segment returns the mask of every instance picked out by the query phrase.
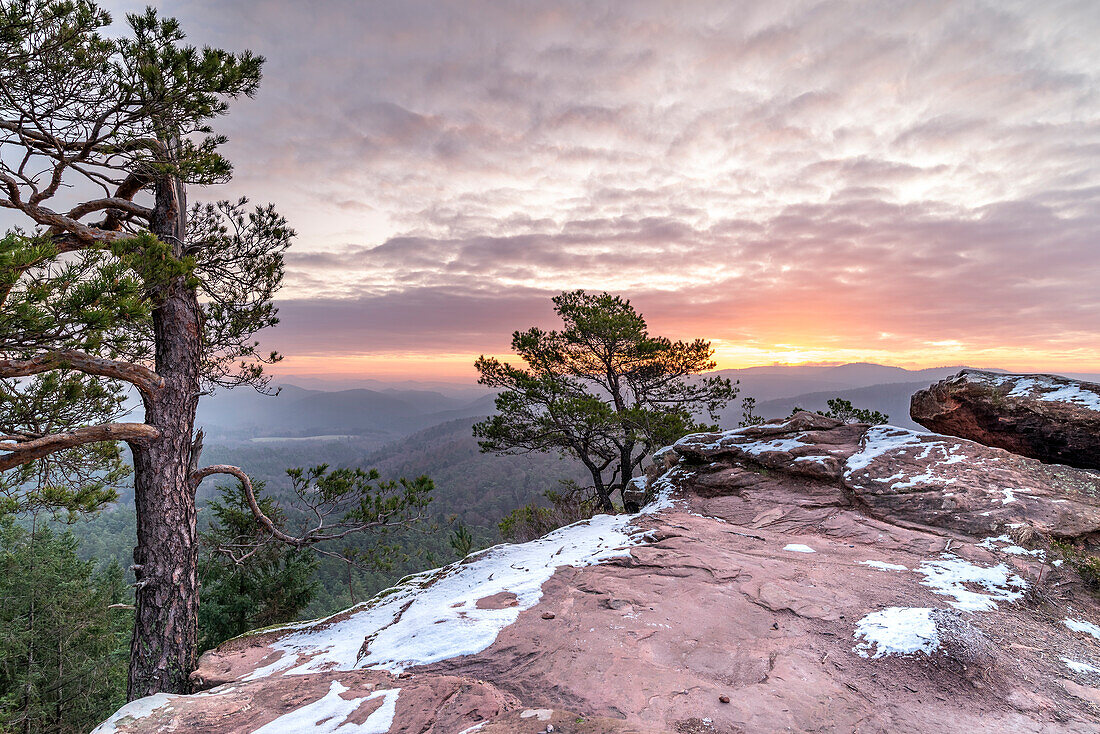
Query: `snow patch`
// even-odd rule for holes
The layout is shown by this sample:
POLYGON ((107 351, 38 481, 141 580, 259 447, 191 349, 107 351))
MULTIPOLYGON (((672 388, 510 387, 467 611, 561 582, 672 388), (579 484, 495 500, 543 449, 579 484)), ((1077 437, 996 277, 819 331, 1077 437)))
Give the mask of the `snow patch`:
POLYGON ((674 468, 655 483, 659 497, 636 515, 602 515, 561 528, 541 538, 519 545, 503 544, 481 551, 446 567, 410 576, 364 603, 326 619, 286 626, 290 633, 271 643, 271 649, 285 653, 280 658, 245 677, 248 681, 279 673, 294 675, 328 670, 379 669, 398 673, 409 667, 481 652, 493 643, 500 631, 514 623, 521 612, 536 605, 542 597, 542 586, 560 566, 583 567, 630 556, 630 548, 646 541, 646 535, 631 525, 641 515, 652 514, 671 505, 669 475, 678 470, 674 468), (504 592, 515 594, 518 604, 504 609, 478 609, 476 603, 480 598, 504 592))
POLYGON ((742 444, 737 445, 737 448, 746 453, 754 456, 758 456, 767 453, 779 453, 786 452, 801 447, 806 447, 807 444, 796 439, 785 438, 783 439, 774 439, 766 441, 760 441, 742 444))
POLYGON ((1087 633, 1100 641, 1100 627, 1087 621, 1067 618, 1062 621, 1072 631, 1087 633))
POLYGON ((862 657, 879 658, 889 655, 908 655, 920 652, 930 654, 939 647, 938 631, 930 608, 915 608, 891 607, 867 615, 857 623, 854 636, 858 643, 852 650, 862 657))
POLYGON ((782 550, 803 553, 817 553, 814 549, 806 545, 802 544, 788 544, 782 550))
POLYGON ((256 730, 251 734, 286 734, 290 732, 309 732, 313 734, 331 734, 345 725, 349 716, 356 712, 363 703, 381 697, 384 701, 361 725, 350 724, 344 731, 360 734, 386 734, 390 730, 396 711, 396 703, 400 689, 378 690, 366 696, 347 699, 340 696, 350 689, 337 681, 332 681, 329 691, 320 699, 283 715, 256 730))
POLYGON ((179 694, 158 693, 153 695, 134 700, 126 704, 93 730, 91 734, 116 734, 118 725, 128 724, 146 717, 163 707, 168 707, 173 699, 177 698, 179 694))
POLYGON ((967 376, 977 378, 972 381, 1001 386, 1008 382, 1014 383, 1012 388, 1005 397, 1029 397, 1046 402, 1058 402, 1082 405, 1092 410, 1100 410, 1100 393, 1076 383, 1061 384, 1062 381, 1057 381, 1040 376, 1019 377, 1014 375, 980 376, 967 376))
POLYGON ((1061 659, 1069 669, 1077 673, 1082 674, 1100 673, 1100 667, 1097 667, 1088 663, 1076 661, 1066 657, 1061 657, 1061 659))
POLYGON ((826 466, 826 461, 829 457, 818 455, 814 455, 810 456, 802 456, 794 458, 794 462, 814 462, 826 466))
POLYGON ((942 437, 888 425, 870 427, 862 438, 860 451, 849 457, 846 462, 844 475, 850 482, 856 473, 867 469, 880 457, 894 452, 903 457, 911 452, 915 460, 928 462, 927 470, 918 475, 908 475, 903 471, 884 478, 871 477, 870 480, 882 484, 891 483, 891 490, 902 490, 932 483, 949 484, 959 481, 956 477, 938 478, 937 466, 955 464, 968 459, 962 443, 948 444, 942 437), (933 456, 933 452, 938 452, 938 456, 933 456))
POLYGON ((1038 397, 1041 401, 1070 403, 1082 405, 1091 410, 1100 411, 1100 394, 1090 390, 1085 390, 1079 385, 1072 384, 1044 394, 1038 397))
MULTIPOLYGON (((1042 386, 1048 386, 1050 384, 1033 378, 1024 378, 1016 381, 1014 386, 1011 391, 1007 394, 1007 397, 1023 397, 1029 395, 1034 388, 1042 386)), ((1000 384, 1004 383, 1003 379, 1000 384)))
POLYGON ((898 564, 893 564, 876 560, 866 560, 860 562, 861 565, 865 565, 882 570, 895 571, 904 571, 909 570, 906 566, 898 564))
POLYGON ((931 588, 934 593, 954 597, 955 601, 949 603, 955 608, 964 611, 989 611, 997 608, 997 601, 1014 602, 1021 598, 1027 584, 1022 578, 1012 573, 1005 564, 987 568, 975 565, 951 554, 941 559, 922 562, 916 572, 926 576, 921 584, 931 588), (967 586, 975 586, 985 589, 987 593, 973 591, 967 586))
MULTIPOLYGON (((1002 536, 989 537, 978 543, 976 545, 985 549, 1010 555, 1037 557, 1042 560, 1045 559, 1045 552, 1041 549, 1037 549, 1029 550, 1015 544, 1013 540, 1007 535, 1000 535, 1002 536), (1001 547, 996 547, 999 542, 1001 547)), ((1019 526, 1023 524, 1013 524, 1019 526)))
POLYGON ((886 425, 884 426, 872 426, 864 435, 861 450, 848 458, 846 462, 846 476, 860 470, 865 469, 877 458, 891 451, 918 445, 922 442, 921 434, 905 429, 886 425))

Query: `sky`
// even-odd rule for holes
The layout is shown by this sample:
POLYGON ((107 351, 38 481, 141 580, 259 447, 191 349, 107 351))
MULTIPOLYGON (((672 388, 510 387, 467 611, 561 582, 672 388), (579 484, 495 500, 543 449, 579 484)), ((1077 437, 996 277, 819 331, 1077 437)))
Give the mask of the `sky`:
MULTIPOLYGON (((286 355, 282 374, 336 374, 386 378, 472 379, 477 354, 506 354, 512 330, 554 323, 549 297, 578 287, 624 295, 646 316, 654 334, 712 340, 720 368, 777 363, 872 361, 910 367, 964 364, 1021 370, 1100 371, 1100 2, 792 2, 506 1, 168 0, 157 7, 180 18, 194 42, 259 52, 267 58, 263 87, 217 124, 237 172, 232 184, 190 194, 194 200, 248 196, 256 203, 274 202, 297 231, 280 300, 283 323, 264 338, 286 355)), ((106 2, 113 11, 135 10, 144 3, 106 2)))

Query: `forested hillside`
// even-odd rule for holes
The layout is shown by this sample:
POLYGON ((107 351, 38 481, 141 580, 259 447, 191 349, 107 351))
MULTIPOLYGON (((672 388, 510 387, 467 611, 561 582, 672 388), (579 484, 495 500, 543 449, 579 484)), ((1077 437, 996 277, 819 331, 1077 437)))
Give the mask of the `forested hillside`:
MULTIPOLYGON (((291 488, 285 469, 327 463, 335 467, 375 467, 386 477, 430 475, 436 486, 430 510, 433 525, 422 532, 393 533, 384 540, 401 550, 391 570, 351 572, 354 594, 360 600, 407 574, 453 559, 454 553, 447 540, 455 527, 462 525, 469 529, 478 548, 500 542, 497 523, 515 508, 542 500, 543 492, 557 488, 558 479, 583 479, 577 463, 551 455, 496 456, 480 453, 471 432, 474 417, 446 422, 378 448, 371 440, 358 437, 292 441, 234 441, 212 444, 205 451, 211 462, 245 465, 256 479, 266 482, 269 495, 285 500, 291 488)), ((93 519, 73 525, 82 557, 118 561, 124 568, 130 566, 135 519, 131 497, 123 496, 118 503, 93 519)), ((304 616, 317 616, 346 607, 353 600, 346 566, 332 559, 323 559, 318 574, 322 589, 304 616)), ((208 521, 209 513, 203 510, 215 493, 213 482, 199 489, 200 525, 208 521)))

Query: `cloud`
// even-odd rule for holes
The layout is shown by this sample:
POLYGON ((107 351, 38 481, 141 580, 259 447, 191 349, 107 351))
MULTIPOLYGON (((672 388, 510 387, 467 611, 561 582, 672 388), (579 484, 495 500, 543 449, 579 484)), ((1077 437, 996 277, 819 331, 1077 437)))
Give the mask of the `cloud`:
POLYGON ((506 343, 509 331, 548 314, 547 296, 565 288, 609 289, 633 296, 654 321, 683 335, 767 345, 804 344, 878 348, 885 342, 916 360, 930 342, 958 341, 976 354, 1000 344, 1042 355, 1094 355, 1100 342, 1095 273, 1100 271, 1100 50, 1100 17, 1094 2, 753 2, 569 2, 434 1, 297 3, 288 0, 164 3, 199 40, 231 48, 250 47, 268 57, 266 79, 257 99, 240 104, 224 122, 238 177, 222 194, 276 201, 301 234, 290 258, 280 342, 319 353, 424 349, 476 352, 506 343))

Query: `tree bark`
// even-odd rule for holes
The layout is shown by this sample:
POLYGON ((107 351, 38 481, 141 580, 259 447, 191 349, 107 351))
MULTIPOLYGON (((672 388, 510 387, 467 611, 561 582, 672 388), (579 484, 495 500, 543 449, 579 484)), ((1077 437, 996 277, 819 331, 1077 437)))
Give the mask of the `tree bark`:
MULTIPOLYGON (((159 436, 143 444, 133 444, 137 540, 135 551, 136 607, 128 685, 128 700, 160 692, 189 693, 188 675, 195 666, 198 601, 195 491, 190 479, 192 435, 200 388, 200 375, 202 314, 194 289, 180 276, 158 295, 159 304, 153 313, 156 374, 163 379, 163 387, 144 396, 146 423, 156 428, 159 436)), ((151 232, 171 246, 176 257, 182 255, 186 223, 186 204, 183 184, 170 178, 156 183, 156 204, 151 232)))
POLYGON ((589 470, 593 480, 594 486, 601 508, 604 512, 609 514, 614 513, 614 506, 610 498, 609 492, 604 484, 603 479, 602 472, 588 461, 583 461, 589 470))

